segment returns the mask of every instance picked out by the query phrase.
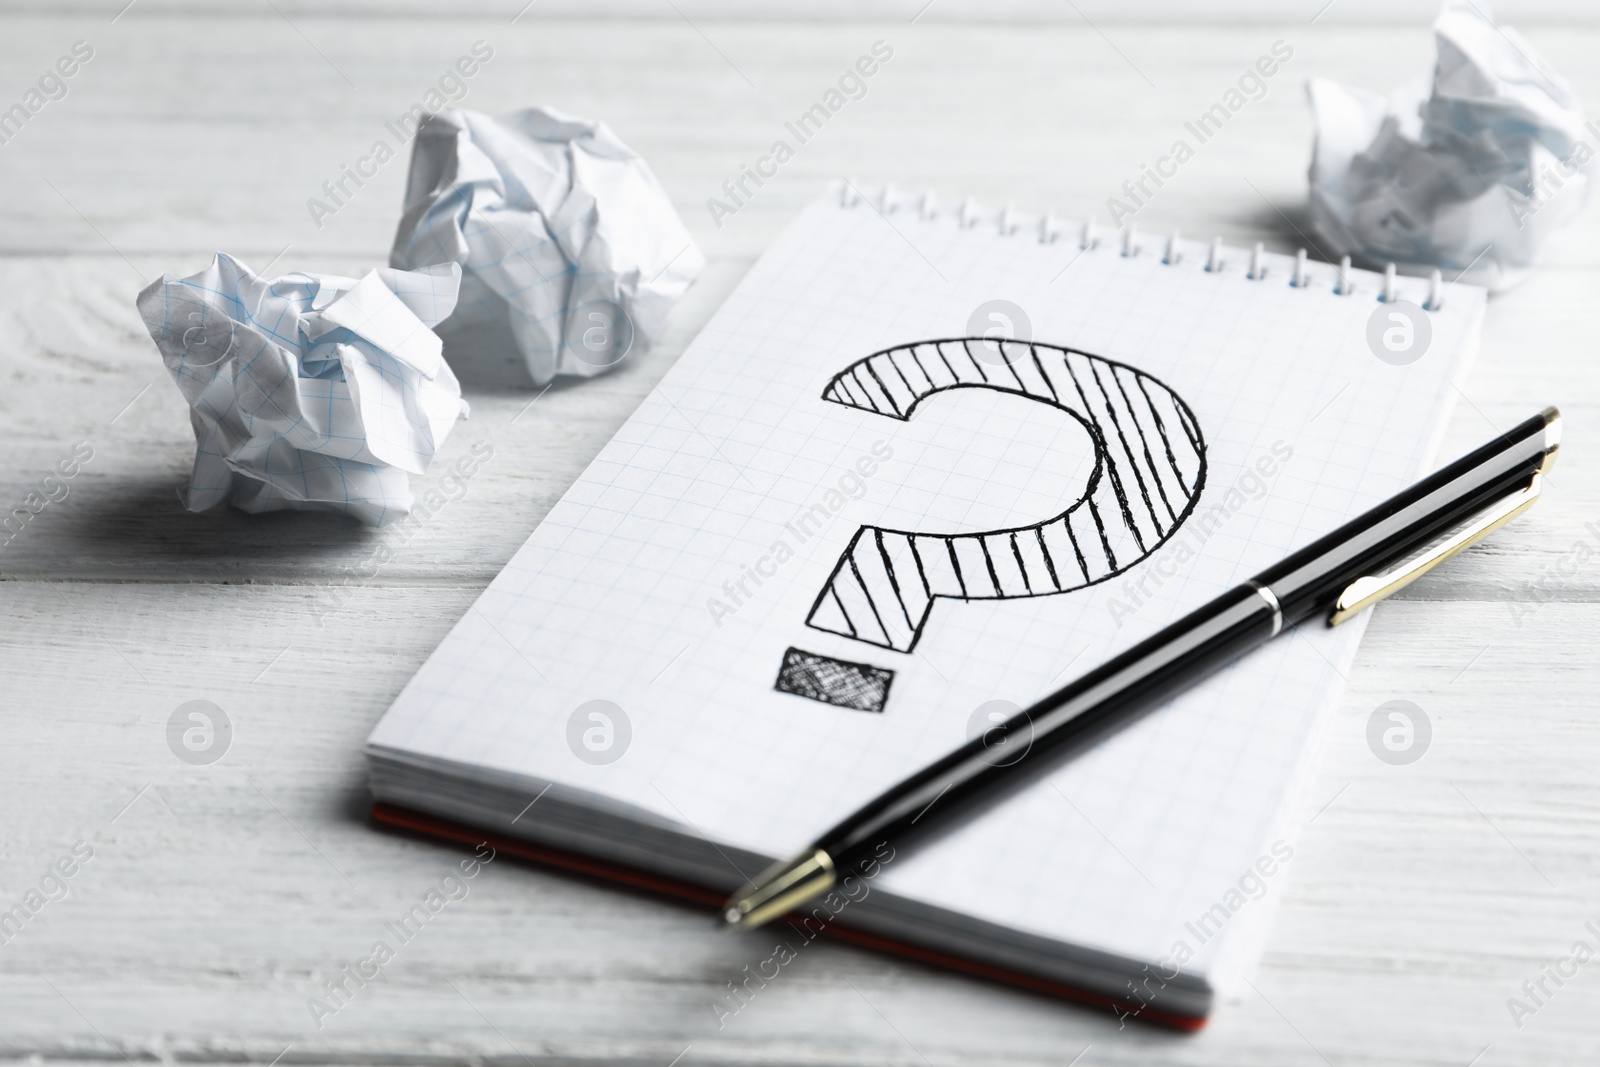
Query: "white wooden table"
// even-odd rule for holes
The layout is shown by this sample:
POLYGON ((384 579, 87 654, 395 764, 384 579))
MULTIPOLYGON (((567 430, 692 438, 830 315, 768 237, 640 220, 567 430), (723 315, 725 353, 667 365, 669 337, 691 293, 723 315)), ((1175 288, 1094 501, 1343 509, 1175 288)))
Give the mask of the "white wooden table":
MULTIPOLYGON (((0 772, 0 909, 11 909, 80 840, 94 855, 0 950, 0 1059, 296 1063, 828 1063, 1249 1064, 1555 1064, 1600 1060, 1600 961, 1583 968, 1517 1028, 1505 1002, 1600 923, 1600 524, 1596 309, 1600 213, 1590 211, 1527 285, 1495 301, 1445 450, 1456 453, 1553 401, 1568 413, 1568 441, 1547 502, 1496 538, 1377 610, 1333 735, 1262 965, 1248 996, 1187 1037, 834 944, 817 948, 719 1032, 708 1005, 755 955, 743 941, 713 935, 702 913, 501 861, 319 1030, 306 1003, 461 855, 449 847, 375 831, 367 822, 361 740, 409 675, 673 360, 788 218, 836 174, 1079 214, 1096 209, 1277 38, 1296 51, 1269 91, 1204 148, 1139 219, 1142 227, 1294 248, 1310 137, 1301 81, 1316 73, 1383 90, 1431 64, 1425 28, 1104 25, 774 24, 554 20, 505 16, 468 20, 254 14, 187 19, 145 10, 3 17, 0 106, 7 106, 76 39, 90 41, 96 56, 0 153, 0 502, 15 507, 82 441, 95 455, 0 554, 0 654, 5 680, 0 772), (605 378, 548 392, 468 390, 475 414, 450 439, 444 462, 488 440, 494 458, 377 573, 353 579, 348 607, 319 620, 320 592, 348 579, 388 535, 330 516, 184 513, 174 493, 193 452, 186 412, 133 308, 134 293, 163 270, 185 275, 222 249, 254 265, 356 272, 385 260, 406 169, 396 160, 319 230, 304 204, 480 38, 496 49, 464 103, 490 112, 541 102, 606 120, 651 162, 711 259, 657 351, 605 378), (719 230, 703 203, 879 38, 896 50, 869 90, 719 230), (1370 712, 1393 697, 1419 703, 1435 726, 1429 754, 1405 768, 1379 762, 1363 739, 1370 712), (191 698, 217 702, 236 728, 227 757, 207 767, 179 762, 165 740, 169 715, 191 698)), ((1527 34, 1600 112, 1600 29, 1529 26, 1527 34)))

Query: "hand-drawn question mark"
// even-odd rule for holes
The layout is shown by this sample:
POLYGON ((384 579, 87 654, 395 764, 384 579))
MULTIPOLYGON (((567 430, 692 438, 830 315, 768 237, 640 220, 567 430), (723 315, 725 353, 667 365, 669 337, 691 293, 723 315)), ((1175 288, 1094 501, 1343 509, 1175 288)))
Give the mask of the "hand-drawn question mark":
MULTIPOLYGON (((910 653, 920 639, 936 600, 1010 599, 1066 593, 1112 579, 1149 556, 1178 529, 1195 507, 1206 477, 1205 443, 1190 407, 1160 379, 1129 365, 1073 349, 1034 342, 975 337, 919 342, 884 350, 861 359, 831 379, 821 395, 824 400, 906 422, 927 397, 952 389, 985 388, 1025 396, 1064 411, 1087 429, 1095 450, 1095 465, 1083 494, 1058 515, 1028 526, 964 534, 940 534, 863 525, 851 539, 807 615, 807 626, 893 651, 910 653), (975 357, 974 345, 989 353, 998 345, 1004 360, 975 357)), ((775 688, 828 703, 881 712, 894 671, 790 648, 785 656, 775 688)))

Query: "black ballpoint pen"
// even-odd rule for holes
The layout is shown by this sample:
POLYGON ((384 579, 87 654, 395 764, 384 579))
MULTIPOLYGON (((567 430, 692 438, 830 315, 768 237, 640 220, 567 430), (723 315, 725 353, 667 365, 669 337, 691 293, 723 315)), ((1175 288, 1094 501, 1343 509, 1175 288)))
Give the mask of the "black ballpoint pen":
POLYGON ((1323 615, 1331 627, 1345 621, 1484 536, 1535 502, 1559 447, 1560 415, 1550 407, 1498 438, 1432 474, 1027 708, 997 729, 1032 741, 1021 756, 998 759, 984 736, 975 739, 873 799, 820 837, 799 855, 770 867, 726 902, 723 918, 732 926, 755 927, 823 894, 852 871, 875 867, 881 846, 920 844, 960 824, 962 815, 985 808, 1288 628, 1323 615))

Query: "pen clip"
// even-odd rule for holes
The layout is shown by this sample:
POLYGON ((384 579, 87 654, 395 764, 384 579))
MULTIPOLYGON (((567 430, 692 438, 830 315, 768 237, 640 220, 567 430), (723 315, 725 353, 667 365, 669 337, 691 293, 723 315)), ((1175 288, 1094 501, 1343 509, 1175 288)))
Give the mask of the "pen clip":
POLYGON ((1376 573, 1359 577, 1344 589, 1335 602, 1328 625, 1336 626, 1412 582, 1433 568, 1487 535, 1534 504, 1541 493, 1544 474, 1550 463, 1549 459, 1534 473, 1524 488, 1494 501, 1480 511, 1442 532, 1419 548, 1389 564, 1376 573))

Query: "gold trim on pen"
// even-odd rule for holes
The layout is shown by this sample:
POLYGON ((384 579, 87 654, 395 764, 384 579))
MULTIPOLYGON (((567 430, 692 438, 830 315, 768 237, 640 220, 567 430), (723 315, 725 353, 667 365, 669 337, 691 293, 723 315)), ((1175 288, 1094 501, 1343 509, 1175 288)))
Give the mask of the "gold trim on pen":
POLYGON ((835 865, 828 853, 821 849, 814 849, 790 860, 781 861, 769 868, 743 888, 728 901, 723 914, 724 919, 730 926, 749 928, 759 926, 830 890, 836 882, 835 865))
POLYGON ((1330 627, 1338 625, 1419 578, 1433 568, 1489 534, 1534 504, 1540 496, 1544 475, 1553 467, 1560 442, 1560 417, 1555 408, 1547 408, 1544 413, 1546 421, 1545 439, 1546 455, 1539 469, 1533 473, 1526 487, 1509 495, 1440 534, 1431 541, 1377 573, 1360 577, 1344 589, 1335 603, 1329 622, 1330 627))

